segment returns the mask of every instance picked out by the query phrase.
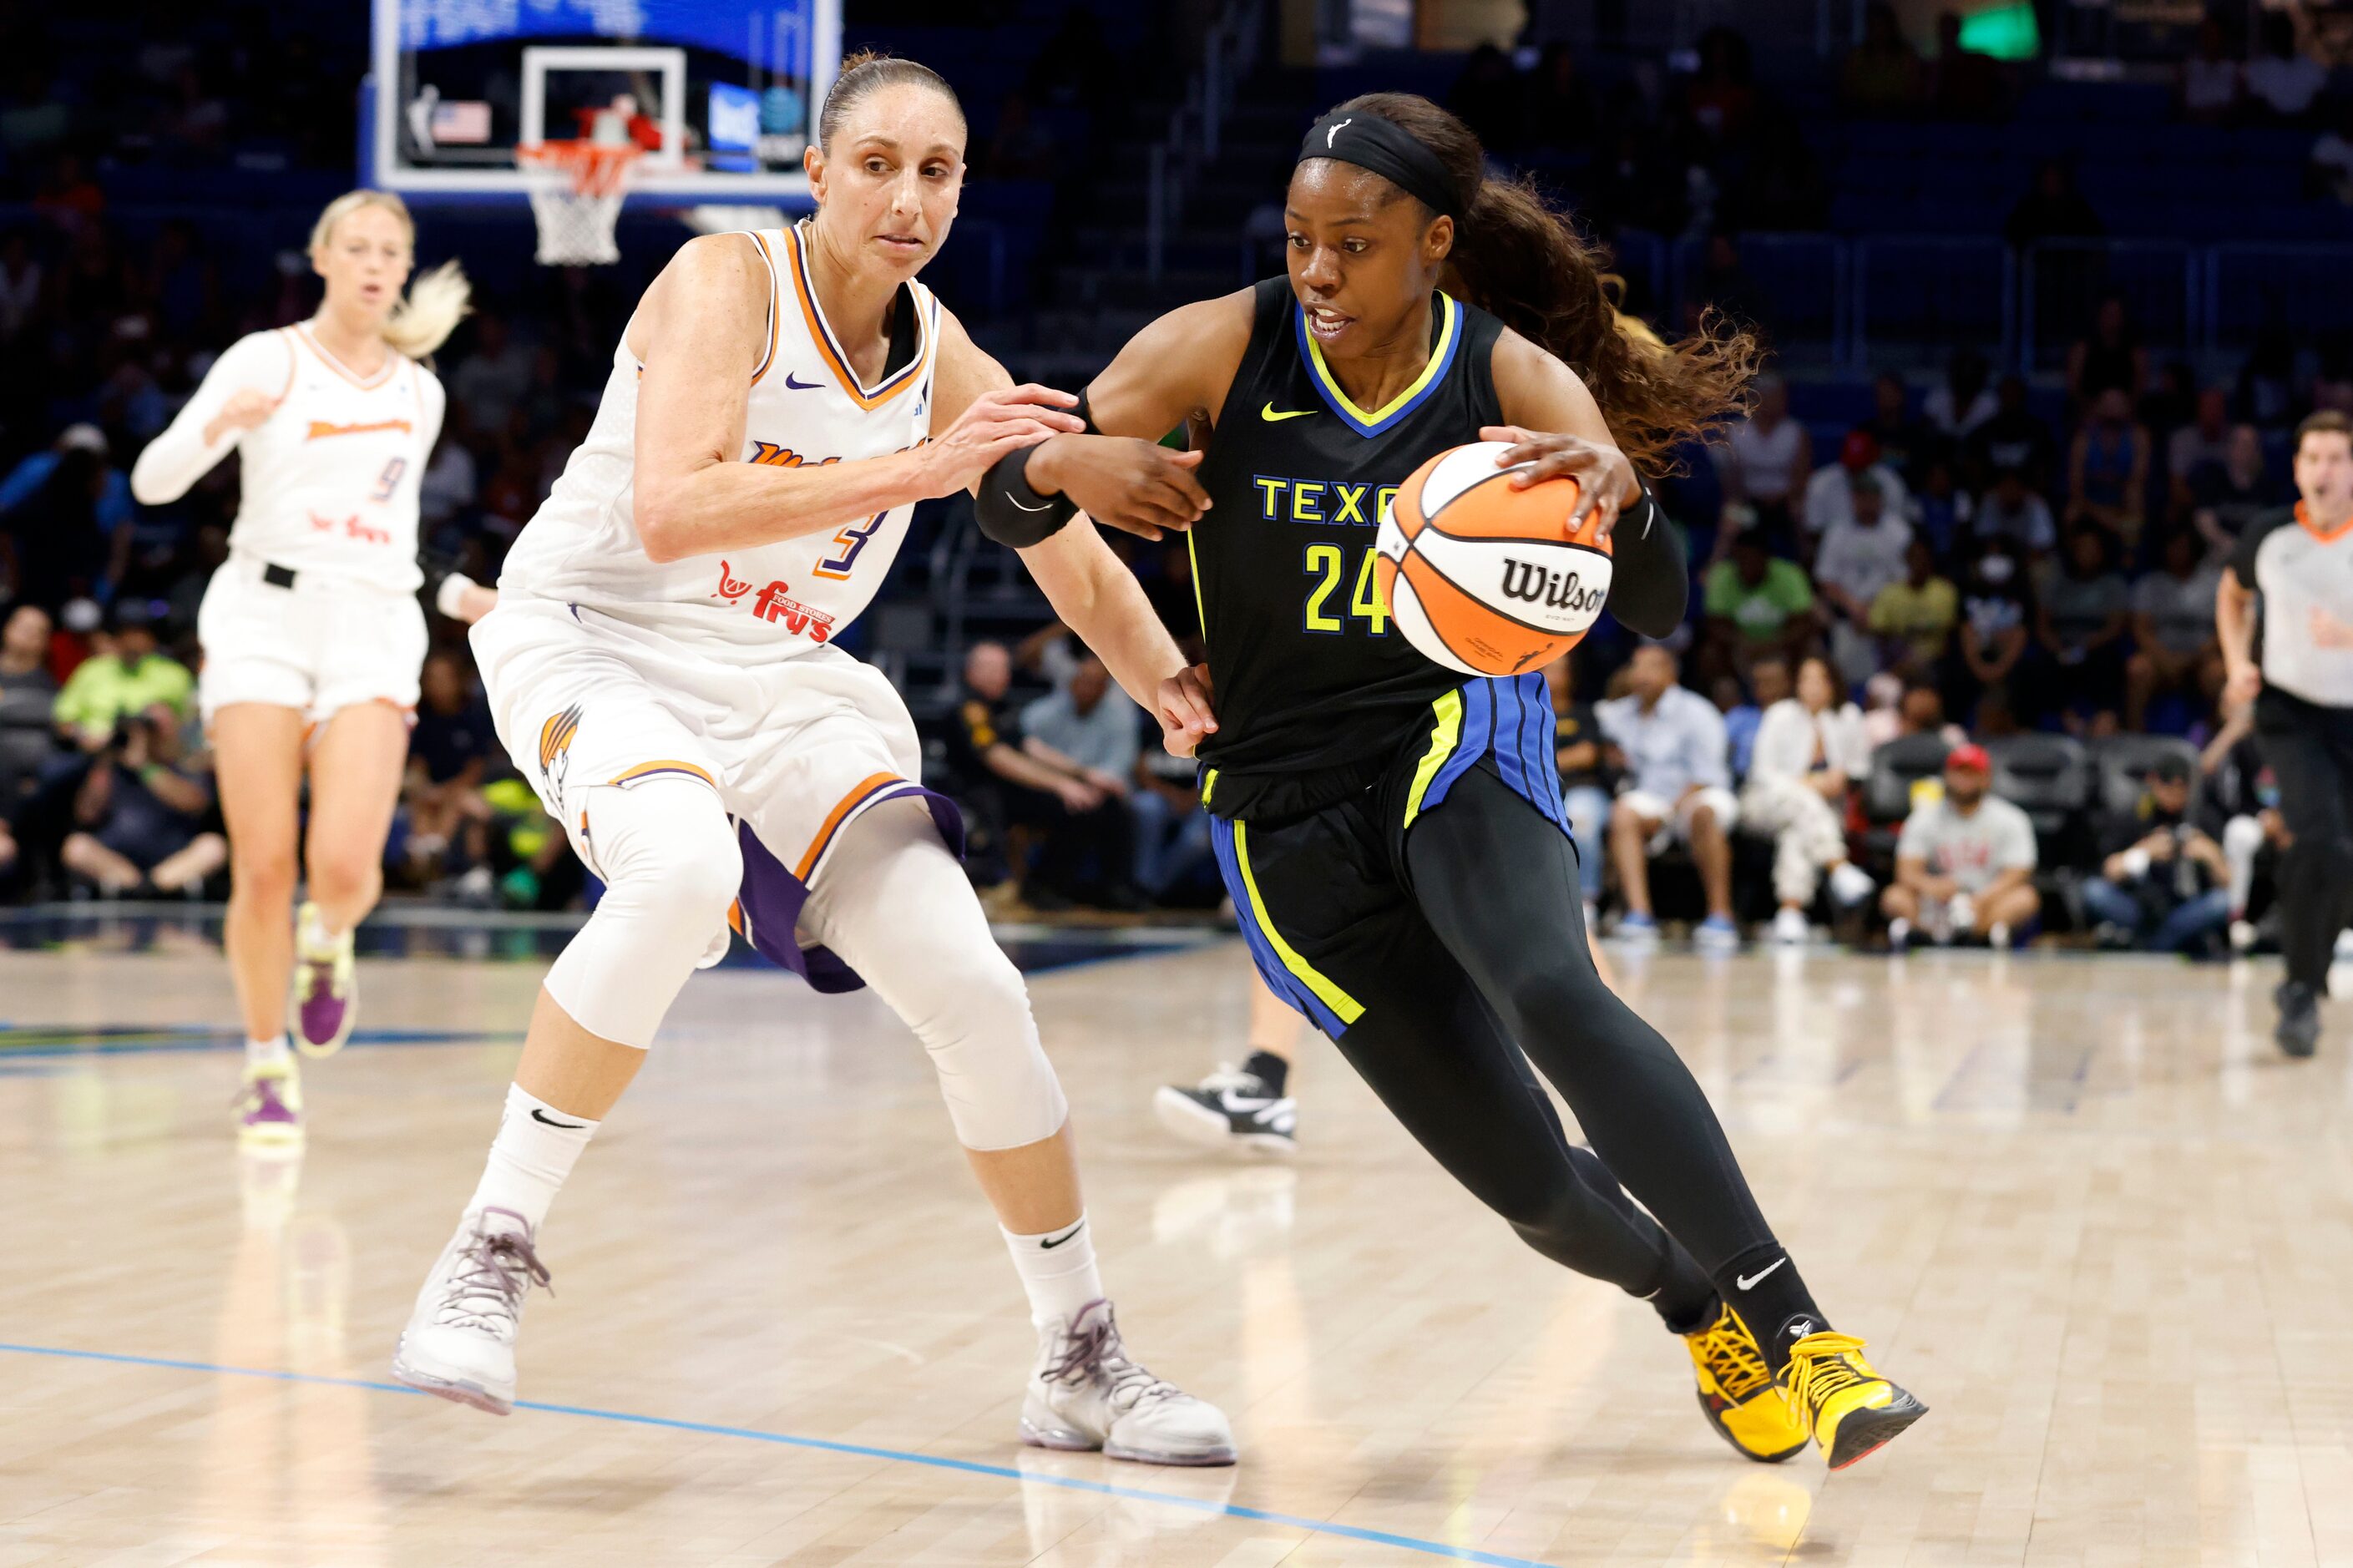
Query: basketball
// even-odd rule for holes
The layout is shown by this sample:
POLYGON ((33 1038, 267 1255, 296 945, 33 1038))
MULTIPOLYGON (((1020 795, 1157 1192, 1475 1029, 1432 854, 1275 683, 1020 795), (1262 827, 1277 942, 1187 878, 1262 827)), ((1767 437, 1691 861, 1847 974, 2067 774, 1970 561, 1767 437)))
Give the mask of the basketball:
POLYGON ((1573 525, 1570 518, 1582 490, 1576 480, 1566 477, 1515 489, 1509 480, 1527 466, 1496 467, 1505 443, 1482 442, 1451 448, 1427 461, 1406 480, 1379 521, 1376 580, 1389 613, 1410 643, 1431 660, 1468 675, 1507 676, 1543 667, 1582 640, 1605 605, 1613 576, 1610 548, 1592 515, 1573 525))

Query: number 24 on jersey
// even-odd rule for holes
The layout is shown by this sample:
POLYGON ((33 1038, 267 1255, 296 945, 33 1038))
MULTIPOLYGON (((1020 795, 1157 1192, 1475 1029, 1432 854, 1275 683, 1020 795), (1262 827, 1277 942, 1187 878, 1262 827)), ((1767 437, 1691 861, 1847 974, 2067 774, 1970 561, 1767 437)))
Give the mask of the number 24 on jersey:
POLYGON ((1378 552, 1370 544, 1361 547, 1353 574, 1349 570, 1348 551, 1337 543, 1320 542, 1305 546, 1303 569, 1310 580, 1303 610, 1303 629, 1310 634, 1338 635, 1347 631, 1349 620, 1361 622, 1367 636, 1381 637, 1388 633, 1389 616, 1376 587, 1375 564, 1378 552))

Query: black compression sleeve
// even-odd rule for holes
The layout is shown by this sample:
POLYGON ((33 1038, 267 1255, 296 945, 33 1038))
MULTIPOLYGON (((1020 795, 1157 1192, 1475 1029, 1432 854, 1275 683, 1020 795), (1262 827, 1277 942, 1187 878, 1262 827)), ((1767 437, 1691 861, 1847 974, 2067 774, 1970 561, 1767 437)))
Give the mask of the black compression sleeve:
POLYGON ((1026 465, 1035 447, 1020 448, 997 460, 984 475, 976 495, 975 510, 983 536, 1011 548, 1021 549, 1038 544, 1060 531, 1078 512, 1077 505, 1065 495, 1041 496, 1032 489, 1026 479, 1026 465))
POLYGON ((1690 583, 1688 561, 1680 535, 1645 487, 1640 500, 1623 510, 1612 531, 1613 579, 1609 606, 1621 623, 1648 638, 1668 637, 1682 623, 1688 608, 1690 583))

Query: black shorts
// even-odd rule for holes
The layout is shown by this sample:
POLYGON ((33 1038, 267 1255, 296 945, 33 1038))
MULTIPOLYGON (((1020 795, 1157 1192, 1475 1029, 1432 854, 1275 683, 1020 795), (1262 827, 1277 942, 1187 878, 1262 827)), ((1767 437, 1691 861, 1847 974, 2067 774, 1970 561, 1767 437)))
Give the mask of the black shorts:
POLYGON ((1218 863, 1258 968, 1268 985, 1335 1040, 1365 1013, 1366 1002, 1428 962, 1432 936, 1415 901, 1405 851, 1406 835, 1422 815, 1441 808, 1462 777, 1473 768, 1487 772, 1567 837, 1570 833, 1553 763, 1554 718, 1541 676, 1472 681, 1433 703, 1427 740, 1400 752, 1370 785, 1344 800, 1301 816, 1259 822, 1213 818, 1212 837, 1218 863))

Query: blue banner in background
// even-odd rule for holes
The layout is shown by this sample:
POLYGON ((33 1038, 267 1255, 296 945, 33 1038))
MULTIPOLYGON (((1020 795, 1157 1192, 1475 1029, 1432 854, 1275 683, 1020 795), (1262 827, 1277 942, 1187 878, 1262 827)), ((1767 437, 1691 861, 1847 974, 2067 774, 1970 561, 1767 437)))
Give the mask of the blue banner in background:
POLYGON ((814 26, 814 0, 761 0, 735 6, 716 0, 400 0, 401 48, 417 51, 511 38, 594 36, 622 41, 699 47, 753 60, 770 71, 807 80, 814 26))

